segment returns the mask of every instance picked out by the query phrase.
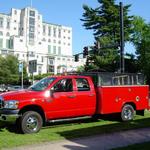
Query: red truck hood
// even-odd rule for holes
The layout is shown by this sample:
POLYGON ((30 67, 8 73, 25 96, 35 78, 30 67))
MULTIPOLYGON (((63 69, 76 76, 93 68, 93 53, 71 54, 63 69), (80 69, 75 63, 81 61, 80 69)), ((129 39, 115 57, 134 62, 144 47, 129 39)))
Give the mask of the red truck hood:
POLYGON ((35 98, 35 99, 39 97, 39 96, 42 97, 40 96, 44 94, 40 94, 42 93, 38 91, 26 90, 20 90, 18 91, 13 91, 7 92, 0 94, 0 96, 1 96, 6 100, 27 100, 31 98, 31 99, 35 98))

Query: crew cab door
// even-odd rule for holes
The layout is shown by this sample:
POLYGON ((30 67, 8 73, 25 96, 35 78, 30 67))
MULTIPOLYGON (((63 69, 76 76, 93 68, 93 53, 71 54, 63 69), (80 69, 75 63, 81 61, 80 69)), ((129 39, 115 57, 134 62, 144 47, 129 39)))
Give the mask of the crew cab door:
POLYGON ((79 78, 75 78, 75 86, 76 84, 75 93, 76 97, 78 100, 78 110, 81 115, 83 114, 86 115, 93 115, 95 113, 96 109, 96 95, 93 83, 92 82, 89 78, 83 77, 77 77, 79 78))
POLYGON ((51 101, 52 102, 48 103, 47 110, 48 108, 47 117, 49 119, 55 119, 60 118, 75 117, 85 115, 90 113, 91 112, 90 108, 92 107, 93 109, 93 95, 91 96, 88 95, 92 93, 89 91, 83 92, 85 91, 77 91, 76 80, 77 79, 69 78, 63 78, 65 79, 61 79, 51 88, 53 92, 53 93, 51 97, 51 101), (90 101, 92 102, 89 102, 90 101))

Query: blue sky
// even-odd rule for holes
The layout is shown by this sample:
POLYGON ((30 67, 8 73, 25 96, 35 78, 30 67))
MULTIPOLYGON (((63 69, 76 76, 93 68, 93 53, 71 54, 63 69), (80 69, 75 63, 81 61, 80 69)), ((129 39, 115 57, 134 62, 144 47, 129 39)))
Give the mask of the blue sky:
MULTIPOLYGON (((97 0, 32 0, 32 3, 33 7, 37 9, 43 16, 44 21, 51 23, 64 25, 72 27, 73 31, 73 52, 74 54, 82 51, 83 47, 88 45, 92 45, 94 41, 93 34, 92 36, 92 31, 87 30, 86 31, 82 25, 84 23, 79 20, 82 18, 83 11, 83 7, 82 9, 83 4, 87 4, 89 6, 93 8, 97 7, 97 0)), ((121 1, 125 4, 131 4, 130 13, 131 15, 135 15, 143 17, 147 22, 150 22, 150 10, 149 12, 150 1, 148 0, 116 0, 116 3, 119 3, 121 1)), ((30 5, 31 0, 0 0, 0 12, 8 14, 9 13, 11 8, 16 8, 21 9, 30 5)), ((129 52, 134 52, 134 48, 128 44, 125 49, 129 52)))

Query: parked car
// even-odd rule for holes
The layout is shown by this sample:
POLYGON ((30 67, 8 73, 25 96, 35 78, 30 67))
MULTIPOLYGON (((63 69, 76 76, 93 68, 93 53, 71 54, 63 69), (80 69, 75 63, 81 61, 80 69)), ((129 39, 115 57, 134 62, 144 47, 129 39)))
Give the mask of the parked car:
POLYGON ((22 89, 22 87, 18 85, 11 85, 7 87, 7 90, 10 91, 17 91, 22 89))

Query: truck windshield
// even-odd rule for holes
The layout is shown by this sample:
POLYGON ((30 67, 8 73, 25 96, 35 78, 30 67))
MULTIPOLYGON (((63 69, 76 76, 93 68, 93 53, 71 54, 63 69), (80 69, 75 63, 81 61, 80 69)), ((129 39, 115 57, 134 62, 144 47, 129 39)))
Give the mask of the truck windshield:
POLYGON ((52 77, 48 77, 50 78, 45 78, 37 82, 28 88, 29 90, 38 91, 42 91, 46 89, 56 78, 52 77))

